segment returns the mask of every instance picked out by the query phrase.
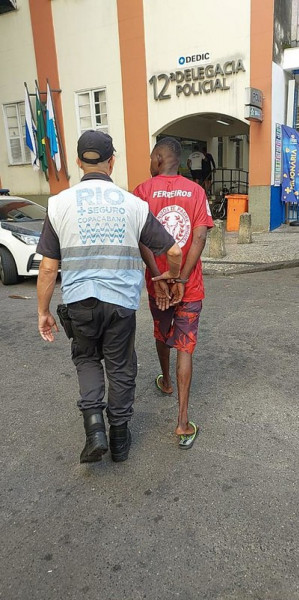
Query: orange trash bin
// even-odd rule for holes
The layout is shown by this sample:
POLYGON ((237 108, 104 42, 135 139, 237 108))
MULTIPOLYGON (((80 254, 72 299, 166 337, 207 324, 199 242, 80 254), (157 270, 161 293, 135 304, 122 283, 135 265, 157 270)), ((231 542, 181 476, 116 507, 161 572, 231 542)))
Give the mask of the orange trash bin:
POLYGON ((232 194, 226 196, 228 204, 227 209, 227 216, 226 231, 238 231, 239 227, 240 215, 248 211, 248 195, 238 194, 232 194))

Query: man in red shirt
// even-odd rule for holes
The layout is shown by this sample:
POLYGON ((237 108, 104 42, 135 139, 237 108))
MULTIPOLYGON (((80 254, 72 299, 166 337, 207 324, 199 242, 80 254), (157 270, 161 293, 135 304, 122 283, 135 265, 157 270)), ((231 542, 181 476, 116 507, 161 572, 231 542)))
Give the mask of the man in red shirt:
POLYGON ((152 150, 150 167, 152 178, 137 186, 133 193, 148 203, 151 211, 174 238, 182 250, 183 255, 180 279, 169 281, 169 288, 159 277, 167 268, 166 255, 154 256, 145 246, 139 245, 146 266, 146 281, 149 298, 149 303, 154 322, 154 336, 156 340, 156 346, 162 372, 156 379, 156 385, 164 394, 171 394, 173 390, 169 370, 170 348, 177 348, 177 360, 176 369, 179 405, 178 423, 175 432, 179 437, 179 447, 185 449, 191 448, 198 434, 198 426, 188 419, 188 404, 192 373, 192 355, 196 346, 198 325, 204 294, 204 290, 200 257, 206 242, 207 229, 213 227, 213 222, 204 190, 200 186, 177 174, 181 156, 181 147, 178 141, 169 136, 159 141, 152 150))

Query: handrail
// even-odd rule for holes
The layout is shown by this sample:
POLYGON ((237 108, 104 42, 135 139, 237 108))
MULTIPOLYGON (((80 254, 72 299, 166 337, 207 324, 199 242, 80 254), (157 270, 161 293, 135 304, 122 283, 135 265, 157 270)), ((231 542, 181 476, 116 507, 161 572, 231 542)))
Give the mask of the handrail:
POLYGON ((228 193, 248 194, 248 172, 242 169, 232 168, 218 167, 213 174, 212 178, 211 191, 211 195, 219 195, 220 191, 222 193, 225 188, 228 193))

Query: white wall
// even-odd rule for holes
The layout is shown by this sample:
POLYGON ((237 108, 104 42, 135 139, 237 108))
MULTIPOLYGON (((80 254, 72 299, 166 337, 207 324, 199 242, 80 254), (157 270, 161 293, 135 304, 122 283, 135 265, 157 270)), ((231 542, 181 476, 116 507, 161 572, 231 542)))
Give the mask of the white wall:
MULTIPOLYGON (((1 42, 0 57, 1 70, 0 85, 0 102, 1 106, 0 119, 0 175, 3 187, 9 188, 12 194, 21 195, 31 195, 48 193, 49 187, 43 175, 33 171, 31 165, 13 166, 8 166, 8 156, 2 105, 10 103, 24 101, 24 81, 28 83, 29 91, 34 92, 34 82, 37 77, 28 0, 18 0, 18 10, 0 15, 0 38, 1 42)), ((32 106, 35 112, 35 102, 32 106)))
POLYGON ((283 63, 283 69, 288 70, 293 70, 298 69, 299 61, 299 47, 296 47, 292 48, 288 48, 284 50, 283 63))
POLYGON ((70 184, 78 182, 80 175, 79 170, 75 163, 78 134, 75 107, 75 92, 85 90, 102 87, 106 87, 109 129, 109 134, 113 137, 114 145, 117 151, 116 156, 116 163, 113 178, 116 183, 123 187, 127 188, 127 174, 122 89, 116 0, 86 0, 82 1, 66 0, 61 0, 52 3, 53 16, 60 83, 62 91, 61 97, 62 103, 68 165, 71 177, 70 184))
MULTIPOLYGON (((170 82, 167 92, 171 94, 171 99, 155 101, 153 97, 153 86, 148 83, 149 129, 150 136, 154 136, 168 124, 187 115, 209 112, 223 113, 244 121, 244 88, 249 86, 250 64, 250 0, 214 0, 210 2, 203 0, 187 0, 183 3, 179 0, 143 0, 144 7, 147 73, 147 80, 160 73, 168 73, 190 67, 189 65, 179 66, 178 61, 179 56, 195 55, 205 52, 210 52, 210 58, 201 63, 191 64, 195 67, 219 63, 223 64, 226 60, 243 59, 246 72, 226 77, 226 81, 231 89, 224 91, 218 90, 213 93, 176 97, 176 82, 170 82)), ((158 86, 161 90, 161 81, 158 86)))
POLYGON ((272 131, 271 136, 272 140, 271 149, 272 160, 271 169, 271 185, 275 184, 274 183, 275 153, 275 135, 276 123, 282 124, 286 124, 286 111, 287 99, 288 81, 292 78, 291 74, 283 70, 280 66, 273 62, 272 65, 272 122, 271 129, 272 131))

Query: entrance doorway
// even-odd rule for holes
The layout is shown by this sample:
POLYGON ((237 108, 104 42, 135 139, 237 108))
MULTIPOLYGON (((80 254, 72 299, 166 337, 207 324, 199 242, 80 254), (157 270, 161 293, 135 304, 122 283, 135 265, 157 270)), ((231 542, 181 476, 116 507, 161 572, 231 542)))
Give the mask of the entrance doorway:
POLYGON ((213 175, 212 185, 210 191, 211 196, 217 196, 222 193, 224 189, 231 193, 239 193, 246 194, 248 190, 249 141, 249 127, 248 123, 222 113, 200 113, 187 116, 167 124, 156 133, 156 141, 166 136, 172 136, 180 141, 182 148, 182 159, 179 172, 190 179, 192 177, 187 166, 187 160, 197 143, 201 150, 206 146, 208 153, 212 154, 216 165, 216 171, 213 175))
POLYGON ((179 168, 179 173, 187 178, 192 179, 190 171, 187 166, 187 161, 190 155, 194 150, 194 146, 198 146, 201 152, 207 145, 207 141, 203 140, 190 139, 179 136, 172 135, 167 133, 163 133, 158 135, 156 139, 157 142, 166 137, 170 135, 176 139, 180 142, 182 148, 182 152, 181 161, 179 168))

